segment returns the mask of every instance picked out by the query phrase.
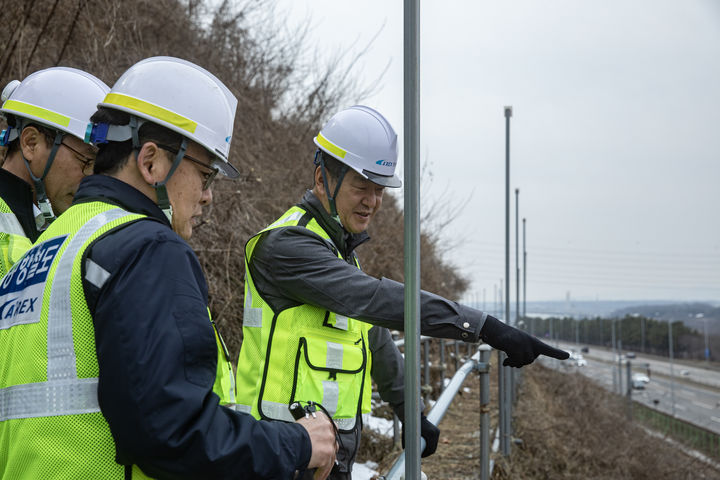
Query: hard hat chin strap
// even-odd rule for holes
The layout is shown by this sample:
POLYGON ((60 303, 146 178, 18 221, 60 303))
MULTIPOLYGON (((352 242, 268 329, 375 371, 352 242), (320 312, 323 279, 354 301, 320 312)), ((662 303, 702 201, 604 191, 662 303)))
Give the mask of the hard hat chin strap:
MULTIPOLYGON (((162 210, 172 227, 173 210, 170 203, 166 185, 180 164, 185 155, 187 147, 187 140, 184 136, 182 142, 171 167, 167 175, 163 181, 154 183, 153 188, 155 189, 158 203, 158 207, 162 210)), ((138 158, 141 147, 139 139, 139 129, 137 117, 131 116, 129 124, 132 134, 133 149, 136 162, 138 158)))
POLYGON ((52 209, 51 203, 46 193, 44 181, 52 165, 57 152, 65 134, 57 130, 54 142, 47 160, 41 177, 35 176, 29 163, 22 152, 22 148, 20 148, 21 156, 26 167, 33 182, 37 204, 43 216, 36 218, 36 226, 39 232, 45 230, 56 217, 52 209))
POLYGON ((319 148, 316 152, 314 163, 320 165, 324 188, 329 204, 331 216, 342 226, 342 223, 337 212, 336 207, 335 199, 338 193, 343 180, 348 170, 346 165, 341 163, 341 168, 338 174, 337 184, 332 195, 329 194, 330 190, 328 184, 324 159, 319 148))

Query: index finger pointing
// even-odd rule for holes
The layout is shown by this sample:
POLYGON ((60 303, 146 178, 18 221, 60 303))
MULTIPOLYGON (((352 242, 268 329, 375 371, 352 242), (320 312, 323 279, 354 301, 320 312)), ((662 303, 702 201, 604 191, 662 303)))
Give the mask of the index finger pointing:
POLYGON ((564 360, 569 358, 569 352, 559 349, 553 347, 544 343, 541 348, 540 354, 553 358, 559 359, 560 360, 564 360))

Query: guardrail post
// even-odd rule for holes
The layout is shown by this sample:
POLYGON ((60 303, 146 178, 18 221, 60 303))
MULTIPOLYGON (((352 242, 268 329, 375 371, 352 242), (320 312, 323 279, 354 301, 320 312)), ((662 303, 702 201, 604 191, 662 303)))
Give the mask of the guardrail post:
POLYGON ((430 389, 430 379, 429 356, 429 340, 425 340, 423 343, 424 369, 424 378, 423 399, 426 404, 429 397, 430 389))
POLYGON ((393 413, 393 445, 397 445, 401 443, 400 434, 401 436, 400 430, 399 419, 397 415, 393 413))
POLYGON ((440 369, 441 383, 440 392, 444 391, 445 387, 445 343, 444 339, 440 339, 440 369))
POLYGON ((454 358, 455 367, 455 371, 459 370, 458 369, 459 355, 459 342, 455 339, 454 346, 454 352, 455 360, 454 358))
POLYGON ((477 367, 480 373, 480 456, 481 463, 480 468, 480 476, 481 480, 488 480, 490 475, 489 460, 490 443, 489 436, 490 424, 489 413, 490 391, 489 365, 491 350, 489 345, 484 344, 479 346, 480 354, 480 362, 477 367))
POLYGON ((627 418, 632 421, 632 387, 633 389, 631 374, 631 361, 627 359, 626 363, 626 367, 627 393, 626 392, 627 398, 627 418))

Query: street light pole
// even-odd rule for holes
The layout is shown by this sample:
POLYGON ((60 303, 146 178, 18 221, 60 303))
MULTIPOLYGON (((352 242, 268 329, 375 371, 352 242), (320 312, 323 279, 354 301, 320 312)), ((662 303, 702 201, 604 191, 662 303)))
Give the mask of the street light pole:
MULTIPOLYGON (((504 109, 504 115, 506 122, 506 165, 505 221, 505 321, 511 325, 510 302, 510 212, 510 119, 512 116, 512 107, 507 105, 504 109)), ((500 418, 501 428, 500 432, 501 436, 501 451, 504 456, 509 456, 510 452, 510 438, 511 434, 510 429, 511 410, 510 399, 510 382, 509 367, 502 367, 502 362, 499 362, 499 370, 501 370, 501 378, 499 396, 501 400, 500 418)), ((504 353, 499 353, 500 359, 504 360, 506 356, 504 353)))
POLYGON ((669 347, 670 369, 671 395, 672 411, 672 416, 675 417, 675 406, 674 383, 674 360, 673 345, 672 326, 672 322, 670 319, 668 322, 668 333, 669 347))
MULTIPOLYGON (((523 319, 526 319, 527 315, 526 306, 526 296, 527 292, 526 288, 527 268, 527 262, 526 239, 526 220, 524 217, 522 221, 523 225, 523 319)), ((534 319, 529 326, 531 335, 534 335, 534 319)))
POLYGON ((520 311, 520 276, 519 253, 519 189, 515 188, 515 204, 516 206, 515 217, 516 249, 515 247, 516 279, 516 294, 515 327, 519 329, 520 311))
POLYGON ((708 333, 707 318, 703 317, 704 324, 704 328, 705 350, 705 361, 709 363, 710 358, 710 354, 708 337, 708 333))

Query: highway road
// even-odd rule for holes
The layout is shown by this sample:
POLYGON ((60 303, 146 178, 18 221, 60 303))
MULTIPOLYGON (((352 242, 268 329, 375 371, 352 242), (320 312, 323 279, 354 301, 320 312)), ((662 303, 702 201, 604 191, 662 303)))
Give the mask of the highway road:
MULTIPOLYGON (((637 355, 638 357, 630 360, 633 373, 648 373, 649 364, 650 382, 646 384, 645 389, 632 389, 632 399, 668 414, 701 426, 714 432, 720 434, 720 372, 697 367, 676 364, 673 369, 674 376, 670 376, 670 366, 667 360, 637 355), (687 374, 679 374, 685 370, 687 374)), ((582 354, 587 361, 587 366, 577 367, 571 360, 563 361, 548 359, 543 360, 543 364, 568 372, 576 371, 590 377, 609 390, 625 394, 627 390, 626 365, 622 365, 620 374, 613 352, 604 350, 594 346, 589 346, 589 352, 582 354), (622 386, 618 385, 621 376, 622 386)), ((574 344, 560 342, 557 346, 566 350, 577 349, 574 344)))

